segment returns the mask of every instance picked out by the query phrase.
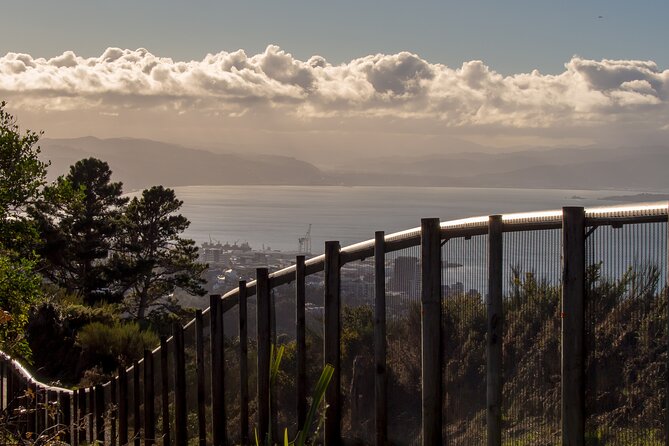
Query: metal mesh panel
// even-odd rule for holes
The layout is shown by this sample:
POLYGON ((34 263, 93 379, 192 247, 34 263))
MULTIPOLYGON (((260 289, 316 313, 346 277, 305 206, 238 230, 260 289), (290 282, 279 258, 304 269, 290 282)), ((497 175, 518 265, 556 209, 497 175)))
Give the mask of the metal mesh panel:
POLYGON ((447 241, 442 248, 442 344, 444 363, 444 391, 443 412, 444 439, 450 445, 478 445, 486 443, 486 335, 487 317, 485 299, 487 291, 487 236, 477 236, 470 238, 456 238, 447 241))
POLYGON ((194 322, 187 326, 183 329, 185 357, 185 369, 186 397, 187 435, 188 441, 196 443, 199 435, 198 428, 197 399, 197 384, 196 363, 195 324, 194 322))
MULTIPOLYGON (((105 429, 104 436, 105 444, 111 444, 112 435, 112 430, 114 430, 117 436, 117 416, 116 414, 117 404, 111 405, 112 395, 111 386, 108 382, 104 387, 104 398, 107 405, 104 415, 105 429)), ((68 403, 71 404, 71 401, 68 403)), ((62 405, 62 399, 61 402, 62 405)), ((62 424, 62 418, 61 421, 62 424)))
POLYGON ((210 346, 211 338, 211 311, 208 311, 203 314, 203 345, 204 381, 205 421, 207 436, 207 442, 211 442, 212 440, 211 436, 213 431, 212 408, 211 365, 211 350, 210 346))
POLYGON ((171 443, 174 444, 176 438, 175 425, 175 396, 174 392, 175 386, 175 375, 174 377, 175 363, 174 359, 175 351, 175 343, 172 339, 167 345, 168 355, 167 354, 168 362, 168 386, 169 392, 168 399, 169 397, 170 437, 171 443))
POLYGON ((276 414, 278 422, 275 431, 279 436, 274 438, 282 438, 284 429, 288 428, 290 438, 294 438, 297 431, 297 414, 296 410, 297 404, 297 363, 295 335, 295 284, 293 282, 272 289, 274 315, 272 323, 272 330, 276 346, 284 346, 284 352, 278 375, 275 384, 274 394, 276 399, 276 414))
POLYGON ((139 383, 140 383, 139 390, 139 413, 134 415, 139 418, 140 426, 139 431, 140 438, 144 438, 144 397, 143 399, 144 391, 144 365, 143 361, 139 363, 139 378, 140 376, 139 383))
POLYGON ((258 350, 257 337, 257 296, 248 297, 247 304, 248 326, 248 379, 249 401, 249 425, 250 435, 253 436, 253 432, 257 427, 257 354, 258 350))
POLYGON ((156 444, 163 444, 164 437, 163 436, 163 420, 162 403, 163 399, 162 390, 162 382, 161 357, 161 350, 157 349, 153 354, 154 382, 154 400, 155 422, 156 444))
POLYGON ((240 370, 239 366, 240 362, 239 323, 239 307, 235 307, 223 314, 224 328, 224 356, 225 378, 224 382, 225 402, 225 409, 227 420, 227 439, 230 444, 240 444, 241 440, 241 433, 240 426, 241 422, 240 403, 241 393, 240 370))
POLYGON ((586 436, 599 444, 626 445, 663 444, 663 411, 665 395, 665 380, 667 333, 666 281, 667 223, 628 224, 621 228, 599 227, 592 232, 586 241, 586 278, 587 282, 586 315, 586 436))
MULTIPOLYGON (((324 365, 323 346, 324 320, 324 272, 313 274, 305 277, 305 310, 306 344, 306 375, 307 407, 310 407, 311 401, 311 396, 324 365)), ((318 414, 323 414, 321 409, 318 414)))
POLYGON ((374 303, 374 257, 361 261, 357 261, 344 265, 341 270, 341 324, 342 416, 343 436, 353 442, 372 444, 374 437, 374 341, 373 337, 374 303))
MULTIPOLYGON (((129 369, 127 373, 127 406, 128 420, 127 424, 128 430, 128 439, 129 443, 132 443, 134 439, 139 433, 134 430, 135 422, 135 407, 134 384, 135 381, 134 376, 134 367, 129 369)), ((88 405, 88 398, 86 402, 87 404, 86 410, 92 417, 92 412, 90 407, 88 405)))
POLYGON ((522 445, 554 445, 560 443, 560 328, 561 294, 560 281, 561 275, 560 252, 561 230, 545 230, 505 233, 503 238, 504 248, 503 272, 505 280, 504 294, 503 379, 503 442, 522 445))
POLYGON ((385 254, 386 274, 387 351, 388 391, 388 438, 392 444, 420 444, 421 408, 421 390, 420 386, 421 368, 420 269, 420 247, 416 246, 385 254))

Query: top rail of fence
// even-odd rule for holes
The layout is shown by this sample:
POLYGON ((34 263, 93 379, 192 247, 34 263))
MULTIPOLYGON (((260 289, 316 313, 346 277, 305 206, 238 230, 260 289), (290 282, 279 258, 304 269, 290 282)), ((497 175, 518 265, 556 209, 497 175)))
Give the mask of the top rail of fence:
MULTIPOLYGON (((666 221, 668 213, 668 203, 654 203, 601 207, 586 209, 586 226, 612 225, 666 221)), ((509 232, 561 228, 562 210, 549 210, 545 211, 502 214, 503 232, 509 232)), ((480 235, 487 233, 489 215, 440 222, 442 239, 480 235)), ((392 252, 420 244, 421 227, 417 227, 385 235, 385 252, 392 252)), ((341 248, 341 265, 373 256, 374 248, 374 238, 341 248)), ((291 282, 295 276, 295 265, 270 273, 270 285, 274 287, 291 282)), ((323 270, 325 255, 319 255, 305 261, 307 276, 323 270)), ((224 311, 236 305, 239 290, 235 289, 223 295, 224 311)), ((255 295, 255 281, 247 283, 247 296, 255 295)))
POLYGON ((49 391, 72 394, 72 390, 67 389, 55 386, 51 386, 43 383, 39 381, 35 378, 16 360, 12 358, 4 352, 0 351, 0 357, 6 362, 12 365, 17 373, 21 376, 26 383, 31 384, 35 384, 38 388, 49 391))

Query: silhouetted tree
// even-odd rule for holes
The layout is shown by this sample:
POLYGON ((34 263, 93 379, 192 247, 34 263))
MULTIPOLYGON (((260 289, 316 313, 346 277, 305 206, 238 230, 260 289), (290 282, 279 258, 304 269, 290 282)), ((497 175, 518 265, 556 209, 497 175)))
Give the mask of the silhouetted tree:
POLYGON ((173 190, 158 185, 147 190, 143 190, 142 196, 133 198, 126 208, 122 221, 122 233, 113 256, 112 265, 123 278, 122 285, 126 296, 125 300, 128 312, 138 321, 143 321, 149 317, 156 317, 180 309, 172 295, 177 287, 191 294, 205 295, 201 274, 207 266, 197 262, 197 248, 194 241, 179 236, 191 223, 183 216, 177 213, 183 202, 177 199, 173 190))
POLYGON ((45 199, 34 208, 33 213, 38 223, 45 242, 40 252, 45 260, 44 274, 53 282, 84 299, 86 303, 91 304, 101 300, 115 300, 109 289, 114 274, 108 270, 106 262, 111 244, 117 233, 119 218, 128 199, 122 196, 122 183, 111 181, 111 171, 107 163, 95 158, 87 158, 79 161, 70 168, 70 172, 45 189, 45 199))

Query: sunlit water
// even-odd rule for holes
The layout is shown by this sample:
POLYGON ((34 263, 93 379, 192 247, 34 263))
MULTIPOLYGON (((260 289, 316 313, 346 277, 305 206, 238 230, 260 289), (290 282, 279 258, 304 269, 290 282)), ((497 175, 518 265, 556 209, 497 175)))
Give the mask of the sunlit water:
POLYGON ((308 225, 312 223, 312 244, 314 253, 321 253, 325 240, 339 240, 342 246, 372 238, 375 230, 383 230, 388 233, 419 226, 421 217, 439 217, 442 221, 478 215, 555 209, 565 206, 604 206, 612 203, 600 200, 604 196, 633 194, 631 192, 533 189, 414 187, 321 187, 299 186, 190 186, 175 188, 176 194, 184 203, 181 211, 192 223, 185 235, 201 243, 210 239, 225 242, 247 242, 255 249, 270 248, 285 251, 297 251, 299 238, 305 235, 308 225))

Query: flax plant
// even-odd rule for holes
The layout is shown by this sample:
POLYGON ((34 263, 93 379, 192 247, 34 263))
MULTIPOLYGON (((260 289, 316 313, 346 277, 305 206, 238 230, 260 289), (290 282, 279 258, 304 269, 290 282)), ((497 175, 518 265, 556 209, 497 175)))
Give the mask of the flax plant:
MULTIPOLYGON (((327 405, 323 407, 323 411, 318 419, 318 424, 312 434, 312 427, 317 416, 318 410, 324 399, 325 392, 331 381, 334 372, 334 368, 331 364, 326 364, 315 387, 312 397, 312 401, 307 414, 304 424, 297 434, 294 440, 290 441, 287 427, 284 431, 282 446, 306 446, 312 438, 316 437, 322 426, 325 418, 324 415, 327 405)), ((270 384, 272 388, 276 381, 285 347, 283 345, 276 348, 273 345, 271 349, 270 370, 270 384)), ((268 427, 268 433, 264 443, 261 442, 258 433, 258 429, 255 429, 255 440, 256 446, 270 446, 274 445, 271 435, 272 430, 271 421, 268 427)), ((271 392, 271 399, 275 395, 271 392)))

